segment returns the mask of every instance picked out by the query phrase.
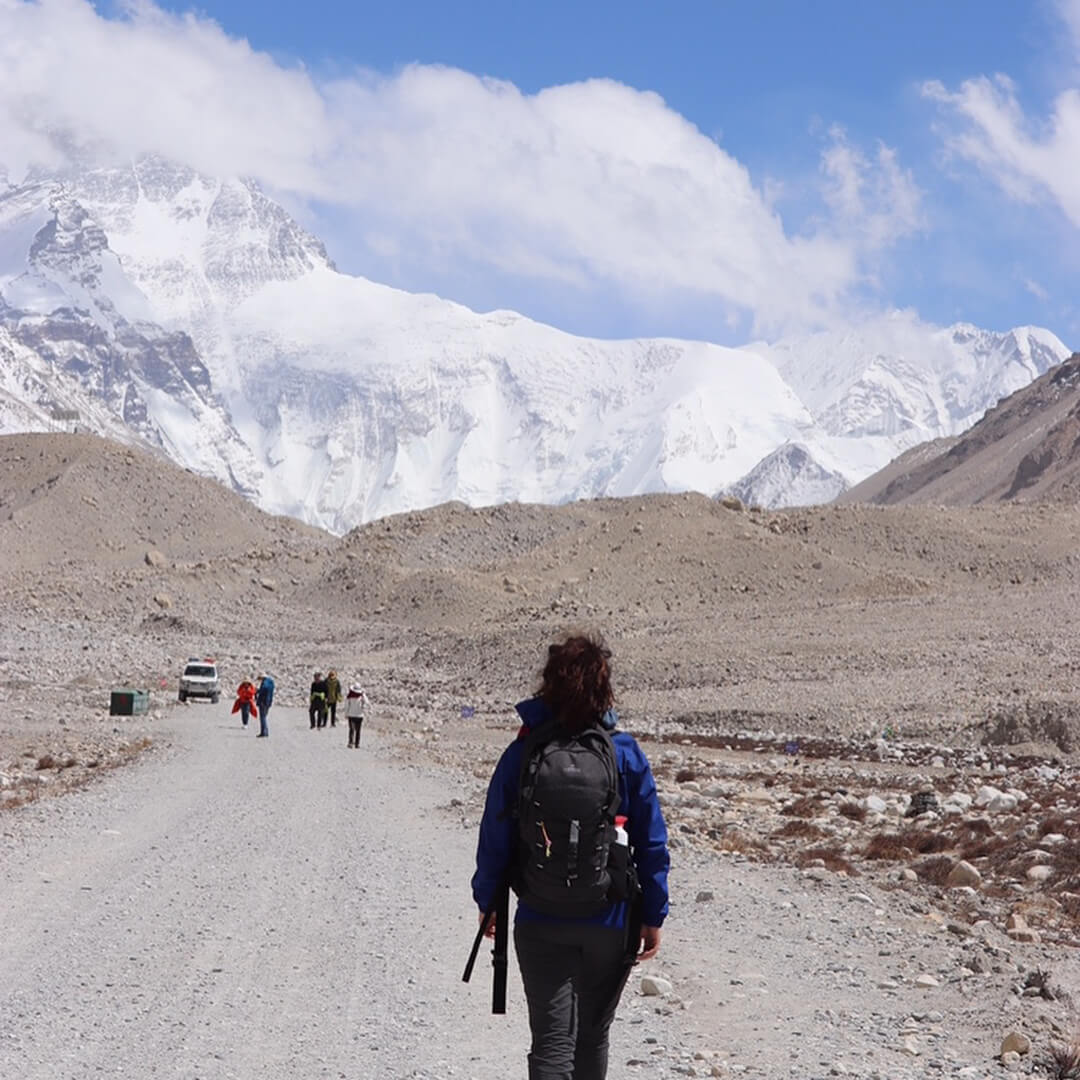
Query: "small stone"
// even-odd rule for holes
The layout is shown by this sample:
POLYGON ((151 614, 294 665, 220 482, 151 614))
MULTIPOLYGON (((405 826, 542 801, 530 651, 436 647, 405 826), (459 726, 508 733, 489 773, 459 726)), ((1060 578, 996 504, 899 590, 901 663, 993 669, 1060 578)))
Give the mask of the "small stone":
POLYGON ((656 976, 647 975, 642 977, 640 986, 641 992, 644 996, 659 996, 664 997, 671 993, 673 987, 671 982, 663 978, 656 976))
POLYGON ((1011 1031, 1005 1037, 1002 1042, 1000 1052, 1003 1057, 1006 1053, 1014 1052, 1019 1055, 1024 1055, 1029 1053, 1032 1047, 1031 1040, 1025 1035, 1016 1031, 1011 1031))
POLYGON ((144 560, 147 566, 158 568, 165 566, 167 562, 165 555, 157 549, 148 549, 144 556, 144 560))
POLYGON ((1039 864, 1029 868, 1026 873, 1026 877, 1031 881, 1037 883, 1041 883, 1046 881, 1053 875, 1053 868, 1045 864, 1039 864))
POLYGON ((711 890, 700 890, 697 894, 695 899, 697 903, 703 903, 711 901, 714 899, 714 892, 711 890))
POLYGON ((935 976, 928 974, 922 974, 917 977, 915 981, 915 985, 921 988, 928 989, 940 987, 940 982, 935 976))
POLYGON ((173 608, 173 601, 170 595, 163 593, 154 594, 153 600, 158 606, 164 610, 167 610, 173 608))

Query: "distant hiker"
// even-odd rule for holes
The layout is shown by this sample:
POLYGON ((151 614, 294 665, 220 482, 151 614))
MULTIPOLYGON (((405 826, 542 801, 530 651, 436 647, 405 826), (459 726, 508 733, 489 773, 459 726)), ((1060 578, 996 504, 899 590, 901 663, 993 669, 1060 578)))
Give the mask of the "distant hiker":
POLYGON ((237 689, 236 696, 231 712, 234 714, 239 711, 242 719, 242 726, 247 727, 250 713, 256 706, 256 687, 250 680, 244 680, 237 689))
POLYGON ((342 689, 341 684, 335 671, 329 670, 326 680, 327 690, 327 696, 326 700, 329 715, 330 727, 336 726, 336 709, 342 698, 342 689))
POLYGON ((359 683, 353 683, 349 688, 346 700, 346 706, 345 710, 349 728, 348 748, 359 748, 362 724, 367 707, 367 698, 365 692, 359 683))
POLYGON ((326 725, 327 690, 327 682, 320 672, 316 672, 310 687, 309 704, 309 717, 311 729, 322 728, 326 725))
POLYGON ((633 737, 616 729, 608 651, 599 641, 580 635, 550 646, 537 696, 515 706, 523 724, 517 739, 503 752, 491 779, 480 829, 472 891, 488 936, 495 937, 496 970, 507 928, 490 919, 508 882, 518 896, 513 938, 528 1007, 532 1041, 528 1061, 529 1080, 603 1080, 607 1073, 610 1026, 632 965, 657 954, 668 906, 667 877, 669 863, 667 833, 649 763, 633 737))
POLYGON ((259 676, 258 688, 256 692, 256 702, 260 726, 260 730, 257 737, 268 737, 269 733, 268 726, 268 713, 273 701, 275 683, 271 676, 264 673, 259 676))

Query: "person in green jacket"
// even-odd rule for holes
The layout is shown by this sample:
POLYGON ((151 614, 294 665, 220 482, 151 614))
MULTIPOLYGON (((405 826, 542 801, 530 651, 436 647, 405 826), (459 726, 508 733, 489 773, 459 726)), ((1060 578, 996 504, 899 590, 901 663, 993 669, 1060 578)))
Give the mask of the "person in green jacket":
POLYGON ((341 684, 335 671, 331 670, 327 673, 326 684, 327 689, 326 702, 329 715, 330 727, 336 726, 336 705, 343 700, 341 684))

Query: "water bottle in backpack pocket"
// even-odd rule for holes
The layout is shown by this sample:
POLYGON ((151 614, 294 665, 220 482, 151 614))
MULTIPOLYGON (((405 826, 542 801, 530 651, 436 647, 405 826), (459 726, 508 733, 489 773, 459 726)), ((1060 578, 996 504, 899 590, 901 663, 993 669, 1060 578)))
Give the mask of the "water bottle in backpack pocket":
POLYGON ((631 900, 638 890, 638 879, 635 865, 631 856, 628 835, 625 828, 627 818, 620 815, 614 818, 614 838, 609 848, 608 871, 610 882, 608 897, 611 902, 631 900))

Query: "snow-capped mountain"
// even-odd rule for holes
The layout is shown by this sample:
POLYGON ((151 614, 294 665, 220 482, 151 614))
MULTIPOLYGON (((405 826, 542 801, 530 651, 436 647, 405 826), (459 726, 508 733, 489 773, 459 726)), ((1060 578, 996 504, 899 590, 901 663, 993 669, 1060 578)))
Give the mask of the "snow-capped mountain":
POLYGON ((742 479, 745 498, 774 505, 858 481, 911 444, 972 422, 1010 380, 1029 379, 1069 352, 1046 330, 995 335, 965 327, 941 332, 902 315, 851 334, 737 349, 677 340, 602 341, 578 338, 510 312, 480 314, 433 296, 413 295, 338 272, 321 244, 251 182, 211 179, 151 157, 121 169, 82 170, 0 191, 0 431, 42 427, 55 406, 79 409, 84 426, 148 438, 185 466, 220 478, 264 506, 337 531, 388 513, 459 499, 475 505, 512 500, 559 502, 578 497, 670 490, 726 491, 742 479))
POLYGON ((760 461, 749 473, 729 488, 729 493, 738 497, 748 505, 758 505, 770 508, 795 505, 803 506, 830 503, 850 487, 850 481, 839 469, 826 467, 818 462, 806 445, 788 441, 760 461))
POLYGON ((200 469, 248 495, 257 494, 257 469, 230 421, 227 408, 213 390, 211 376, 187 332, 165 329, 153 322, 151 304, 126 273, 100 226, 66 188, 54 183, 37 183, 0 193, 0 421, 8 431, 47 428, 57 410, 78 412, 83 425, 115 438, 147 440, 186 465, 200 469))
POLYGON ((800 503, 799 477, 809 471, 842 476, 848 487, 884 467, 902 452, 922 442, 965 432, 991 407, 1069 356, 1071 351, 1049 330, 1027 326, 999 334, 961 323, 948 328, 929 327, 910 312, 895 311, 852 328, 748 347, 754 354, 770 360, 814 416, 817 428, 811 438, 804 439, 790 485, 782 479, 794 459, 772 464, 743 479, 733 490, 748 490, 763 506, 800 503))

